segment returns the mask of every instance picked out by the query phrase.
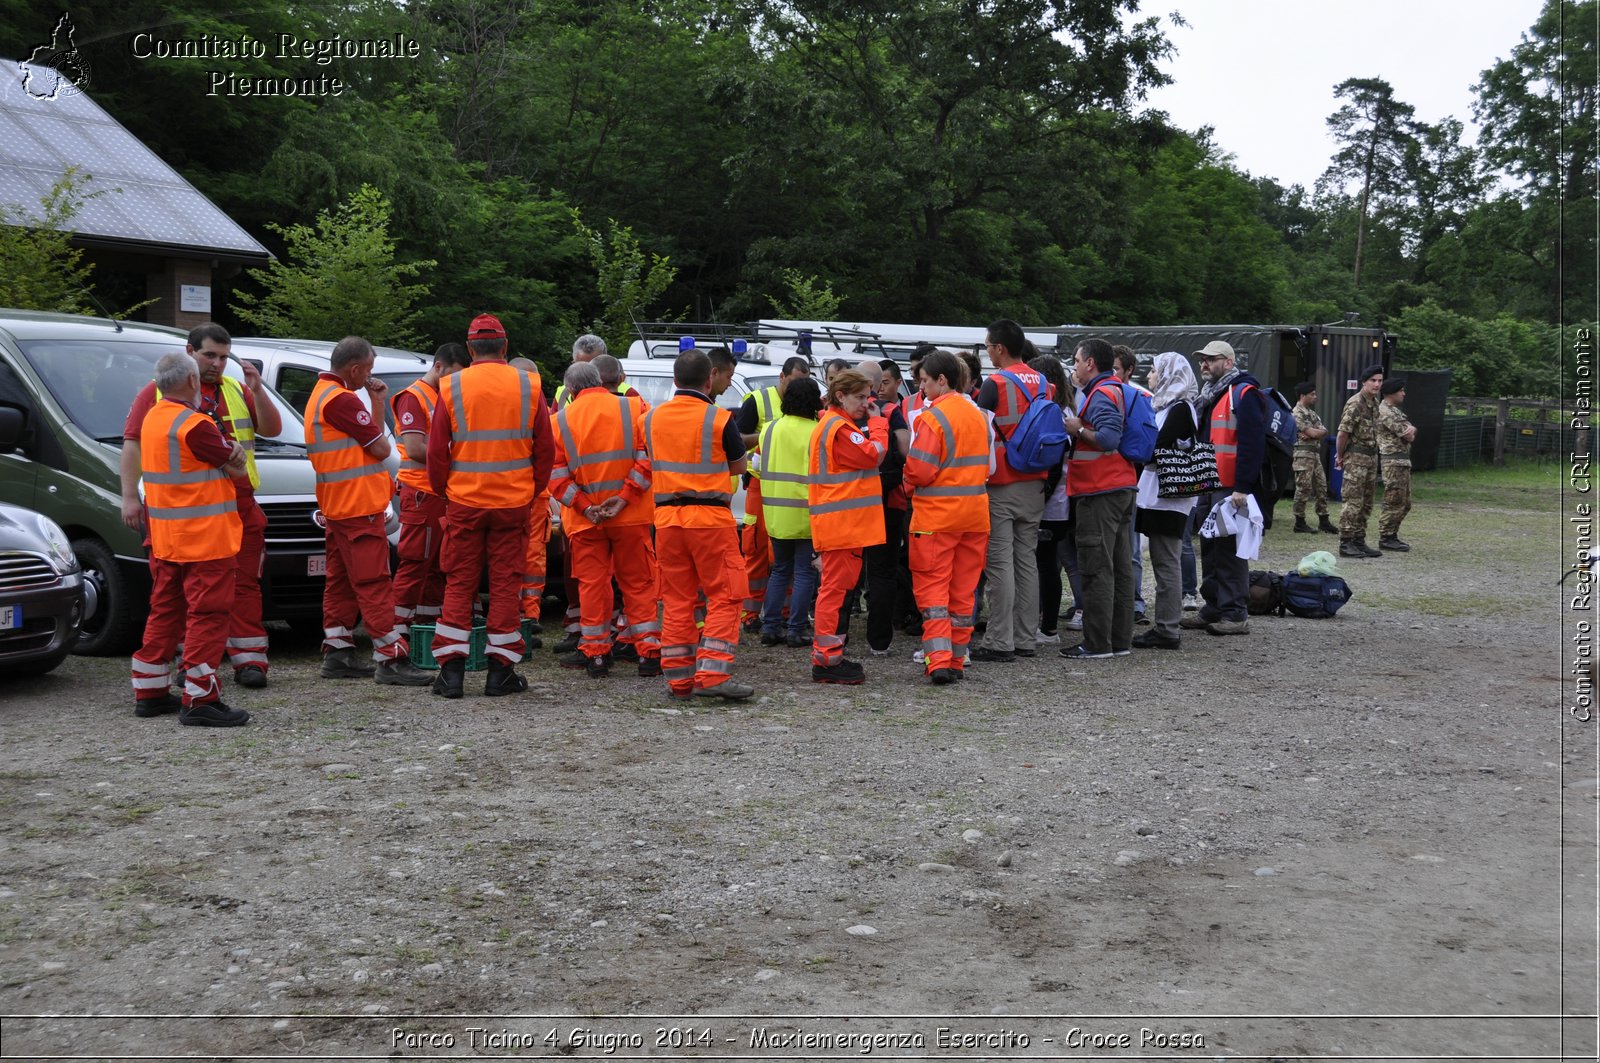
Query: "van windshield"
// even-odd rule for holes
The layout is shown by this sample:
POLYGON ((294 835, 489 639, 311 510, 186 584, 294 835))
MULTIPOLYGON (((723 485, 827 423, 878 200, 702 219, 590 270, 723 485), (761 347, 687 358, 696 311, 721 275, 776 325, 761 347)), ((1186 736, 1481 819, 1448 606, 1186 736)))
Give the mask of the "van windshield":
MULTIPOLYGON (((51 339, 18 342, 23 354, 73 423, 94 439, 119 441, 134 397, 153 378, 156 361, 165 354, 183 351, 182 339, 171 342, 136 338, 91 340, 51 339)), ((303 432, 299 415, 274 395, 284 427, 278 438, 299 441, 303 432)), ((228 376, 241 376, 236 365, 229 363, 228 376)))

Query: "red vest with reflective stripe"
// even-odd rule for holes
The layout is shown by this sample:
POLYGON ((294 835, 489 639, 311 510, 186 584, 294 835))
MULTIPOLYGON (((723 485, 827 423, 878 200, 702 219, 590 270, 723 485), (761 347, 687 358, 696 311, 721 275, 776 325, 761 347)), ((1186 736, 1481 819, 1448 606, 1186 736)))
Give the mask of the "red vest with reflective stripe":
POLYGON ((933 483, 913 488, 910 529, 912 533, 990 531, 990 525, 985 486, 988 476, 990 431, 983 411, 953 391, 946 402, 943 398, 924 405, 918 417, 907 463, 929 464, 939 470, 933 483))
POLYGON ((841 468, 833 457, 841 432, 847 437, 861 430, 836 410, 830 409, 823 414, 811 437, 810 448, 808 499, 813 548, 819 551, 856 548, 877 545, 885 542, 881 487, 878 468, 854 469, 841 468))
POLYGON ((1235 389, 1242 391, 1255 388, 1254 384, 1244 384, 1229 388, 1218 399, 1211 412, 1209 424, 1209 439, 1215 450, 1219 481, 1223 489, 1231 490, 1236 487, 1236 475, 1238 440, 1238 429, 1234 406, 1235 389))
POLYGON ((447 500, 480 509, 505 509, 529 506, 535 496, 535 476, 532 463, 535 377, 502 362, 480 361, 441 380, 439 406, 435 415, 448 418, 451 429, 451 461, 446 488, 447 500))
MULTIPOLYGON (((1069 496, 1087 495, 1122 488, 1136 487, 1138 477, 1133 465, 1116 450, 1106 451, 1098 450, 1079 437, 1070 456, 1067 471, 1067 492, 1069 496)), ((1106 394, 1125 415, 1123 388, 1121 384, 1113 374, 1099 382, 1084 400, 1079 414, 1085 413, 1096 394, 1106 394)))
POLYGON ((1006 458, 1005 441, 1016 428, 1035 394, 1049 394, 1051 386, 1045 377, 1022 362, 1007 367, 1004 371, 998 369, 987 378, 995 382, 997 399, 993 422, 994 427, 995 471, 989 482, 997 485, 1047 479, 1047 472, 1021 473, 1011 468, 1006 458), (1033 391, 1023 391, 1005 373, 1017 375, 1026 384, 1032 385, 1033 391))
POLYGON ((648 459, 644 443, 645 408, 640 398, 623 396, 599 387, 581 391, 555 415, 555 429, 566 459, 565 467, 552 470, 551 484, 562 478, 571 478, 572 484, 558 500, 563 506, 563 525, 570 533, 595 527, 579 510, 571 508, 580 490, 594 504, 621 494, 626 483, 632 481, 645 493, 606 523, 621 526, 652 523, 655 510, 650 476, 635 468, 637 461, 648 459))
POLYGON ((155 404, 142 422, 140 442, 152 557, 181 564, 235 556, 242 545, 242 522, 237 511, 237 491, 227 473, 194 457, 186 437, 207 418, 182 403, 164 399, 155 404))
POLYGON ((315 491, 319 507, 327 519, 343 519, 369 516, 386 509, 394 489, 393 482, 387 469, 381 461, 370 456, 354 438, 325 422, 322 409, 332 397, 349 391, 341 382, 319 378, 308 401, 304 428, 309 457, 316 474, 315 491))
POLYGON ((651 462, 656 527, 705 528, 735 525, 729 506, 732 498, 728 457, 722 439, 732 413, 693 396, 678 395, 650 410, 645 422, 647 449, 651 462))
MULTIPOLYGON (((419 491, 431 494, 433 490, 428 478, 425 462, 412 459, 404 447, 402 432, 401 459, 398 477, 399 482, 419 491)), ((419 429, 425 440, 428 435, 439 393, 420 378, 397 395, 391 403, 392 409, 401 395, 412 394, 424 411, 424 422, 419 429)), ((407 428, 406 431, 418 431, 418 428, 407 428)))

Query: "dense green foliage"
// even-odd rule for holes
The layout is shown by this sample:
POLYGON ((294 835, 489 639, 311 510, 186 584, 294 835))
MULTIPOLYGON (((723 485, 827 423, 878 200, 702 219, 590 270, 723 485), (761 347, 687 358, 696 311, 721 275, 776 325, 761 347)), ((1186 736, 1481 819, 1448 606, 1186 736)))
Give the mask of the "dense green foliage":
MULTIPOLYGON (((80 210, 88 179, 71 167, 40 200, 36 210, 0 204, 0 306, 31 310, 70 313, 97 313, 91 298, 92 266, 82 262, 82 251, 70 244, 74 218, 80 210)), ((102 190, 87 195, 102 195, 102 190)))
MULTIPOLYGON (((592 325, 616 345, 634 316, 729 320, 778 314, 974 324, 1006 314, 1030 324, 1314 323, 1359 313, 1358 323, 1398 332, 1400 366, 1456 366, 1456 391, 1539 393, 1554 386, 1560 356, 1554 328, 1591 318, 1595 277, 1596 0, 1548 0, 1536 23, 1479 80, 1473 109, 1484 135, 1471 147, 1458 117, 1423 123, 1385 80, 1357 69, 1329 89, 1329 124, 1339 148, 1313 189, 1241 172, 1208 129, 1182 131, 1143 103, 1172 47, 1134 0, 431 0, 286 5, 225 14, 191 0, 75 3, 95 99, 277 253, 310 267, 290 241, 334 217, 367 185, 388 201, 395 265, 423 267, 428 295, 385 327, 423 347, 454 338, 476 312, 499 312, 516 349, 558 370, 576 330, 592 325), (170 39, 304 37, 417 40, 417 60, 248 59, 220 64, 242 75, 293 77, 326 72, 349 85, 341 97, 204 97, 204 60, 131 58, 128 41, 141 28, 170 39), (600 233, 574 218, 615 219, 600 233)), ((0 55, 26 56, 60 12, 25 0, 0 0, 0 55)), ((239 278, 235 307, 262 308, 268 273, 239 278)), ((293 327, 329 329, 333 321, 301 317, 293 327)))

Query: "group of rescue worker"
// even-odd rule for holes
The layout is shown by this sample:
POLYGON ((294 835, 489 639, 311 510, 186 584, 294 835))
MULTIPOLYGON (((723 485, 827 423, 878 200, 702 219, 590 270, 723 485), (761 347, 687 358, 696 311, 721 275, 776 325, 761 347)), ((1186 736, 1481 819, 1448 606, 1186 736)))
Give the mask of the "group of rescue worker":
MULTIPOLYGON (((902 509, 909 508, 909 564, 928 677, 942 685, 962 676, 990 525, 984 487, 993 467, 994 435, 985 414, 969 399, 971 369, 956 355, 938 350, 922 358, 911 399, 879 394, 877 362, 829 374, 824 395, 804 359, 790 359, 778 384, 750 396, 742 417, 715 404, 736 364, 727 349, 683 349, 673 366, 675 394, 653 408, 625 381, 621 364, 595 335, 580 337, 551 412, 534 362, 508 358, 507 334, 496 316, 482 313, 468 327, 465 345, 445 344, 422 377, 393 397, 374 374, 374 348, 355 335, 337 343, 304 408, 304 436, 327 542, 321 676, 429 688, 439 697, 460 699, 479 621, 489 697, 527 690, 515 666, 538 641, 552 498, 559 506, 569 572, 569 634, 559 663, 604 678, 618 660, 636 663, 639 676, 663 676, 673 698, 745 699, 755 690, 732 676, 741 628, 758 632, 775 553, 777 542, 804 539, 821 572, 814 607, 804 594, 776 598, 777 621, 810 637, 813 680, 849 684, 864 681, 863 666, 845 657, 850 598, 862 574, 863 552, 884 546, 887 526, 882 471, 887 459, 903 471, 902 509), (392 410, 400 451, 397 478, 388 472, 389 436, 357 392, 392 410), (430 623, 434 673, 411 661, 412 626, 430 623), (391 500, 399 514, 398 567, 391 578, 386 527, 391 500), (750 486, 743 542, 730 505, 742 476, 750 486), (372 664, 359 660, 353 639, 359 621, 371 642, 372 664)), ((238 726, 250 715, 222 702, 218 673, 226 654, 238 687, 265 687, 269 669, 260 593, 265 521, 255 501, 254 438, 282 430, 255 367, 242 361, 244 383, 223 374, 231 340, 219 325, 191 331, 186 353, 165 355, 129 412, 122 466, 124 521, 146 532, 153 586, 150 616, 131 667, 136 716, 176 713, 185 725, 238 726), (172 694, 172 664, 181 653, 182 691, 172 694)))

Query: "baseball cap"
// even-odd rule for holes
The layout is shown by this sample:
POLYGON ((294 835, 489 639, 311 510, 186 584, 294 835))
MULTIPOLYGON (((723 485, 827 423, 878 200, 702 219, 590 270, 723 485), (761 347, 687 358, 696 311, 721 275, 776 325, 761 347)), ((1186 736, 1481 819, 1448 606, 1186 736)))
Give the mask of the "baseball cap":
POLYGON ((490 314, 480 314, 472 320, 467 333, 467 340, 492 339, 506 339, 506 333, 498 318, 490 314))
POLYGON ((1193 352, 1195 356, 1203 360, 1211 358, 1226 358, 1232 360, 1236 360, 1235 350, 1227 342, 1219 340, 1209 341, 1200 351, 1193 352))

